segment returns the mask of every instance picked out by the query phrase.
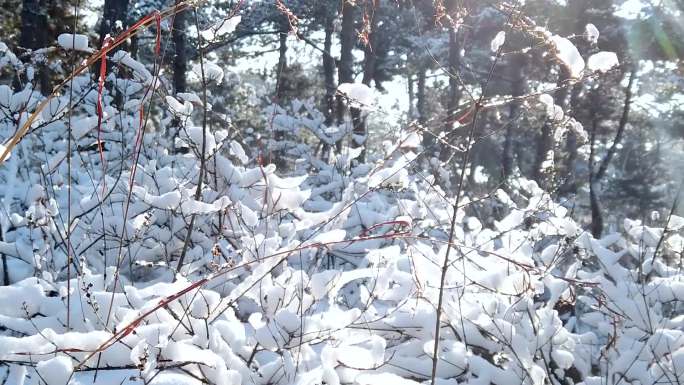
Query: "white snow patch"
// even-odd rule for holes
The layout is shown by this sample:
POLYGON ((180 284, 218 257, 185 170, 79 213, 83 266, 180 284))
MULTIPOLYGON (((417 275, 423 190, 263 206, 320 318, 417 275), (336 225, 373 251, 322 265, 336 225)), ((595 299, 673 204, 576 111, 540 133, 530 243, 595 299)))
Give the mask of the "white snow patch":
POLYGON ((587 62, 587 66, 590 70, 594 71, 598 71, 604 73, 608 71, 612 68, 619 65, 618 57, 614 52, 602 51, 589 57, 587 62))
POLYGON ((167 96, 165 98, 170 110, 174 115, 189 116, 193 111, 193 106, 190 102, 186 101, 182 103, 178 100, 172 96, 167 96))
POLYGON ((587 39, 590 43, 595 44, 598 42, 599 35, 599 31, 594 24, 588 23, 585 27, 585 34, 587 39))
POLYGON ((64 33, 59 35, 57 40, 59 45, 66 50, 74 50, 88 52, 94 51, 88 46, 88 36, 80 34, 74 34, 64 33))
POLYGON ((338 86, 337 91, 338 92, 348 98, 351 106, 362 109, 371 109, 375 102, 375 97, 371 88, 364 84, 360 83, 343 83, 338 86))
POLYGON ((66 385, 73 370, 73 365, 71 359, 65 356, 57 356, 57 357, 44 361, 39 362, 36 367, 36 368, 42 379, 46 381, 47 385, 66 385))
POLYGON ((491 40, 490 47, 492 52, 497 52, 505 42, 506 36, 506 35, 505 31, 499 31, 492 41, 491 40))
POLYGON ((234 17, 222 20, 212 25, 208 28, 200 32, 202 38, 206 41, 211 41, 218 38, 222 37, 233 32, 234 32, 241 20, 241 16, 238 15, 234 17))
POLYGON ((578 78, 585 67, 585 63, 578 50, 575 46, 569 39, 557 35, 553 35, 552 40, 556 48, 556 57, 569 69, 571 77, 578 78))

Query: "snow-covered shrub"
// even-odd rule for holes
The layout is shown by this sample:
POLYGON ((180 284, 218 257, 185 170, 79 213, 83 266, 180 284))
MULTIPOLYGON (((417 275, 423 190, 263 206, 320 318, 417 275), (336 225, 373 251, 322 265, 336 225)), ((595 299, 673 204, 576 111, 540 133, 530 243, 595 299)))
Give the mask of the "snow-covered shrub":
MULTIPOLYGON (((425 384, 435 376, 440 384, 678 383, 684 379, 684 345, 682 307, 684 288, 681 272, 670 262, 682 253, 682 218, 670 217, 665 230, 627 221, 623 232, 595 240, 535 183, 521 178, 491 195, 497 215, 487 219, 476 214, 476 200, 463 196, 457 203, 418 170, 422 139, 414 131, 399 134, 365 164, 355 164, 361 149, 335 150, 334 144, 346 128, 327 127, 311 100, 267 107, 263 129, 283 132, 282 140, 267 142, 268 148, 296 161, 287 175, 264 161, 255 136, 218 123, 207 125, 203 115, 213 109, 200 93, 152 96, 163 89, 158 75, 121 50, 110 58, 116 65, 101 96, 88 75, 78 76, 51 100, 0 171, 5 193, 0 214, 2 271, 10 284, 0 288, 0 374, 9 384, 122 383, 177 384, 425 384), (100 97, 103 102, 101 122, 96 111, 100 97), (320 141, 328 146, 327 152, 314 148, 320 141), (440 348, 433 374, 435 343, 440 348)), ((0 85, 0 137, 10 139, 43 99, 29 84, 19 92, 0 85)), ((579 73, 583 68, 566 38, 552 36, 559 59, 579 73)), ((194 70, 196 83, 206 74, 208 91, 225 81, 224 71, 214 63, 194 70)))

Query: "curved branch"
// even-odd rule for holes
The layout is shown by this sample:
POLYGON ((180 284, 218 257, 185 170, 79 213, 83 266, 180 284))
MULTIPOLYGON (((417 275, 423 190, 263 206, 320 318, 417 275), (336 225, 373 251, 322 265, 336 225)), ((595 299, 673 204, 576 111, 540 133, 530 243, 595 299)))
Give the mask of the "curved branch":
POLYGON ((623 109, 616 134, 612 144, 602 161, 594 177, 595 181, 599 181, 604 177, 608 167, 617 150, 617 147, 621 140, 624 134, 624 131, 628 122, 631 104, 633 95, 632 91, 632 87, 636 74, 636 65, 634 65, 630 72, 628 84, 625 91, 625 96, 623 109))

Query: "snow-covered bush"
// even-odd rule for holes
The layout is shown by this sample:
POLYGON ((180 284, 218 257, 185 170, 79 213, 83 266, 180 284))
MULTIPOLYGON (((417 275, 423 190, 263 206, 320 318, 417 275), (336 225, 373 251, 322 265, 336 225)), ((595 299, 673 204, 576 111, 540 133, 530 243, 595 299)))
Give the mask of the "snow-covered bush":
MULTIPOLYGON (((8 284, 0 288, 0 375, 8 384, 125 383, 166 384, 408 384, 420 383, 463 384, 679 383, 684 380, 684 281, 674 262, 681 257, 684 219, 670 215, 661 229, 626 220, 623 231, 595 240, 536 183, 519 177, 491 195, 492 216, 477 216, 477 202, 462 191, 457 201, 421 172, 422 138, 415 132, 401 132, 365 163, 356 162, 362 148, 336 150, 335 143, 350 130, 327 126, 311 100, 267 106, 261 132, 237 132, 230 124, 208 124, 212 108, 205 96, 225 78, 220 65, 200 62, 192 71, 203 92, 156 96, 164 92, 158 68, 151 70, 124 51, 117 51, 102 93, 88 75, 78 75, 50 99, 0 170, 0 179, 5 184, 0 223, 3 278, 8 284), (262 144, 294 163, 288 175, 263 161, 262 144), (268 130, 284 133, 280 140, 260 141, 259 134, 268 130)), ((29 84, 19 91, 0 85, 0 135, 7 144, 44 100, 29 84)), ((549 34, 559 59, 579 75, 585 64, 568 39, 549 34)), ((605 55, 590 61, 590 69, 604 71, 614 60, 605 55)), ((16 58, 2 45, 0 63, 20 70, 16 58)), ((504 42, 505 34, 491 45, 498 50, 504 42)), ((553 112, 553 100, 541 102, 553 112)))

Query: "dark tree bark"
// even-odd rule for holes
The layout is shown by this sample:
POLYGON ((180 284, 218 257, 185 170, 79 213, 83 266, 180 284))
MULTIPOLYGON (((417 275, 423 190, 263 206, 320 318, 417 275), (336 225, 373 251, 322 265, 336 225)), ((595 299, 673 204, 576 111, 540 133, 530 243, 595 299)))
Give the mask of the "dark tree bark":
MULTIPOLYGON (((455 27, 451 27, 449 31, 448 69, 450 74, 458 74, 461 60, 461 47, 459 39, 458 32, 455 27)), ((452 123, 459 106, 461 97, 461 91, 459 87, 459 82, 455 76, 449 76, 449 94, 447 104, 447 111, 448 115, 447 124, 444 129, 448 130, 451 129, 450 123, 452 123)))
MULTIPOLYGON (((369 87, 374 78, 377 65, 377 56, 375 50, 377 43, 377 24, 379 19, 378 14, 380 10, 378 1, 375 0, 371 11, 369 23, 369 30, 366 44, 364 47, 364 59, 362 83, 369 87)), ((366 151, 365 147, 368 139, 367 125, 366 116, 361 113, 361 110, 352 108, 351 111, 353 126, 353 133, 352 148, 363 147, 362 151, 358 158, 360 162, 364 162, 366 151)))
MULTIPOLYGON (((121 26, 124 31, 128 25, 127 15, 128 13, 129 0, 105 0, 103 7, 103 14, 99 29, 100 39, 100 44, 101 46, 106 35, 109 34, 113 37, 122 31, 117 29, 117 21, 121 21, 121 26)), ((120 46, 116 48, 122 47, 120 46)))
POLYGON ((324 80, 326 92, 325 97, 325 106, 324 110, 325 118, 325 125, 328 126, 332 124, 335 118, 335 109, 336 111, 335 100, 336 85, 335 82, 335 61, 332 55, 332 37, 334 30, 334 20, 331 16, 326 19, 325 30, 325 35, 323 53, 322 57, 323 61, 324 80))
MULTIPOLYGON (((103 12, 99 27, 99 47, 102 47, 107 35, 114 37, 124 30, 128 28, 128 18, 127 20, 129 0, 104 0, 103 12), (117 20, 121 23, 120 28, 117 27, 117 20)), ((97 80, 100 73, 100 63, 99 61, 91 67, 91 72, 97 80)), ((126 42, 113 48, 109 53, 113 53, 119 50, 130 50, 129 43, 126 42)), ((122 95, 116 91, 114 93, 114 103, 119 105, 122 101, 122 95)), ((107 73, 111 72, 112 63, 107 60, 107 73)))
POLYGON ((20 46, 27 49, 35 49, 41 47, 45 41, 44 37, 45 35, 47 20, 46 10, 44 1, 38 0, 23 0, 21 14, 21 23, 20 46))
MULTIPOLYGON (((322 60, 325 89, 326 90, 323 110, 325 118, 324 123, 327 126, 331 126, 335 121, 337 107, 335 97, 336 90, 335 75, 335 69, 336 65, 334 57, 332 55, 332 38, 334 31, 334 16, 326 17, 324 26, 325 34, 322 60)), ((330 154, 331 145, 327 143, 323 143, 322 155, 324 159, 328 159, 330 154)))
POLYGON ((414 77, 412 72, 407 67, 406 74, 407 85, 408 97, 408 109, 407 113, 409 121, 413 119, 416 115, 415 110, 415 82, 414 77))
POLYGON ((590 113, 592 122, 590 137, 589 179, 591 212, 592 222, 591 226, 592 234, 595 238, 599 238, 602 234, 604 224, 598 192, 600 182, 604 177, 622 139, 629 117, 632 100, 632 88, 636 75, 636 65, 634 65, 630 71, 628 84, 625 90, 625 96, 622 113, 620 118, 615 136, 612 143, 605 156, 601 161, 596 171, 594 171, 594 162, 596 135, 598 120, 596 108, 600 104, 597 95, 597 91, 592 92, 592 100, 590 113))
POLYGON ((428 129, 427 125, 426 96, 426 70, 424 66, 419 66, 417 75, 416 106, 418 117, 418 122, 426 132, 423 135, 423 145, 426 149, 432 147, 436 140, 430 133, 427 133, 428 129))
MULTIPOLYGON (((591 121, 590 144, 589 167, 589 183, 590 203, 592 223, 591 224, 591 230, 593 237, 598 238, 601 236, 603 227, 603 220, 600 203, 598 196, 598 191, 600 179, 597 178, 594 169, 594 161, 596 141, 596 137, 598 125, 598 119, 595 105, 592 101, 591 105, 590 115, 591 121)), ((591 97, 593 101, 597 101, 596 91, 593 91, 591 97)))
MULTIPOLYGON (((289 24, 287 18, 283 17, 280 23, 281 31, 279 35, 279 57, 276 69, 276 91, 274 97, 275 103, 280 103, 284 98, 287 92, 287 78, 286 74, 287 70, 287 49, 288 51, 287 41, 289 24)), ((283 140, 284 136, 282 131, 275 131, 273 134, 274 145, 269 154, 270 161, 274 163, 278 169, 282 170, 285 166, 285 162, 283 150, 279 147, 283 140)))
POLYGON ((427 122, 426 97, 426 68, 422 66, 418 69, 417 80, 416 104, 416 108, 418 115, 418 121, 424 126, 427 122))
MULTIPOLYGON (((579 182, 579 181, 576 175, 576 164, 578 156, 578 138, 574 130, 568 130, 565 145, 565 155, 561 169, 563 177, 562 183, 558 190, 560 195, 571 194, 576 194, 579 182)), ((570 105, 571 111, 577 111, 577 107, 580 103, 580 97, 584 84, 577 84, 571 88, 570 105)))
MULTIPOLYGON (((514 139, 519 127, 518 123, 521 110, 522 101, 517 99, 509 104, 509 121, 506 130, 502 160, 503 164, 503 174, 506 179, 513 174, 515 160, 513 150, 514 139)), ((523 54, 513 54, 508 64, 508 68, 510 73, 511 82, 511 93, 512 97, 519 97, 524 95, 526 91, 525 87, 526 85, 524 70, 527 62, 527 57, 523 54)))
MULTIPOLYGON (((338 84, 353 82, 353 56, 352 52, 354 45, 354 7, 343 0, 342 11, 342 19, 340 35, 340 59, 338 65, 338 84)), ((345 111, 347 110, 344 99, 341 95, 337 95, 337 123, 339 127, 343 127, 345 111)), ((338 142, 336 146, 338 151, 341 150, 341 142, 338 142)))
MULTIPOLYGON (((448 134, 453 130, 453 124, 456 118, 462 94, 460 89, 458 80, 455 75, 459 73, 461 58, 461 45, 459 39, 459 34, 456 26, 449 26, 449 42, 447 67, 450 74, 449 79, 449 84, 447 106, 447 115, 442 131, 448 134)), ((439 154, 440 160, 445 161, 451 156, 451 150, 449 147, 442 145, 439 154)), ((453 138, 453 134, 448 136, 453 138)), ((453 0, 450 4, 455 3, 453 0)))
MULTIPOLYGON (((47 13, 47 8, 45 0, 22 0, 20 46, 26 49, 33 50, 46 47, 48 43, 48 31, 47 26, 48 22, 47 13)), ((42 62, 37 65, 36 75, 42 95, 47 95, 51 93, 49 70, 45 62, 42 62)))
POLYGON ((285 84, 287 80, 285 74, 287 70, 287 52, 288 48, 287 43, 288 29, 287 31, 288 25, 286 20, 285 23, 281 24, 281 31, 279 35, 279 57, 276 70, 276 95, 275 93, 276 100, 280 101, 284 96, 286 92, 285 84))
MULTIPOLYGON (((187 70, 187 63, 186 32, 186 26, 187 12, 182 10, 174 16, 172 37, 174 44, 173 73, 173 82, 175 93, 186 92, 187 86, 186 74, 187 70)), ((176 0, 176 4, 180 3, 180 0, 176 0)))

